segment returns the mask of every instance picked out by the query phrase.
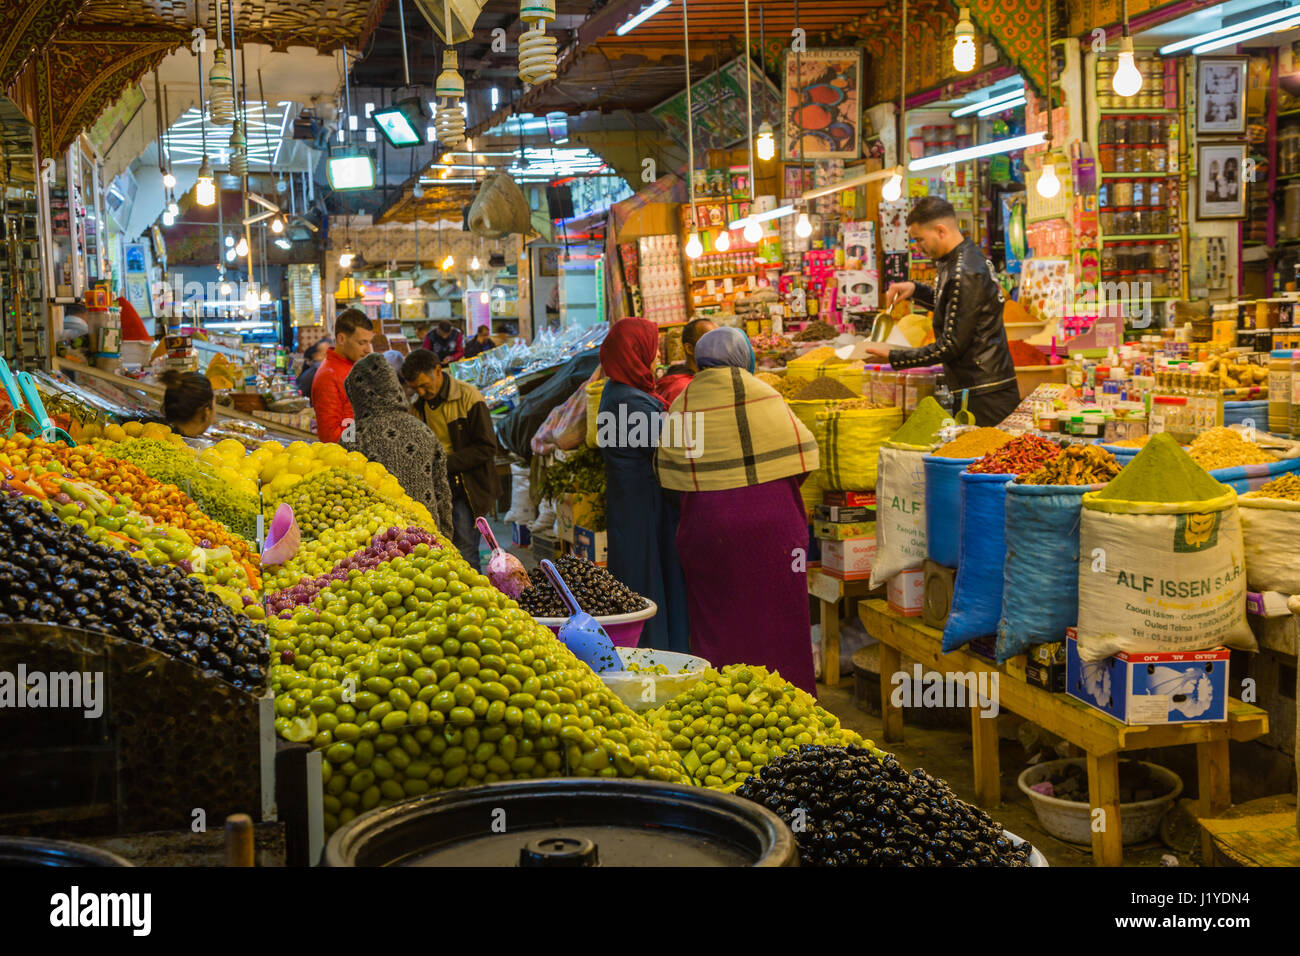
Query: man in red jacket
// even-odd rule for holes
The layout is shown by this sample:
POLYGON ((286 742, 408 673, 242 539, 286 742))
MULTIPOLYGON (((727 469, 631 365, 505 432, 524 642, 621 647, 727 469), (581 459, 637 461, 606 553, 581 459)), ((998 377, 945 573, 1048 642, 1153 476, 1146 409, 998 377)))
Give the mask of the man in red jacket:
POLYGON ((345 392, 344 383, 355 362, 372 351, 373 326, 368 317, 360 309, 350 308, 340 313, 335 323, 336 345, 328 350, 312 381, 311 398, 316 417, 317 436, 323 442, 339 442, 343 429, 353 421, 353 410, 345 392))

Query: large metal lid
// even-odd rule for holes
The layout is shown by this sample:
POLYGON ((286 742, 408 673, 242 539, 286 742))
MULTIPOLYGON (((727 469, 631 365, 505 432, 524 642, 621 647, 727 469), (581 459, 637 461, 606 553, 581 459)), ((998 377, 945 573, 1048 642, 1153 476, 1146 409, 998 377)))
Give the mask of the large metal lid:
POLYGON ((621 779, 559 778, 505 782, 426 795, 361 815, 337 831, 324 849, 323 863, 329 866, 768 866, 797 865, 795 837, 781 819, 762 806, 739 797, 696 787, 621 779))

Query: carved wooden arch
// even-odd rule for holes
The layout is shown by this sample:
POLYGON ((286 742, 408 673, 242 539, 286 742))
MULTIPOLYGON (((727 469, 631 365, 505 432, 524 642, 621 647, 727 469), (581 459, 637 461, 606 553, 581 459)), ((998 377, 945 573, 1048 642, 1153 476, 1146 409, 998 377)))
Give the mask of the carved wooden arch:
POLYGON ((21 12, 16 12, 11 20, 6 16, 6 29, 0 37, 0 90, 8 88, 42 47, 72 20, 84 7, 88 0, 31 0, 21 12))

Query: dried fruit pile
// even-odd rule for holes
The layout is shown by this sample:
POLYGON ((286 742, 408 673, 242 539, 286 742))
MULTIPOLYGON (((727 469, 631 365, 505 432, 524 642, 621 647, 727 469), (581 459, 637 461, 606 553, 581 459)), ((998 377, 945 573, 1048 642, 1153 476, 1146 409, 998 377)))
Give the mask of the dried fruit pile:
MULTIPOLYGON (((647 608, 647 600, 633 591, 607 571, 579 557, 564 554, 554 562, 557 570, 581 607, 588 614, 598 617, 633 613, 647 608)), ((537 617, 566 618, 571 614, 539 566, 529 572, 530 585, 519 596, 519 606, 537 617)))
POLYGON ((1081 485, 1104 484, 1119 474, 1120 466, 1113 454, 1096 445, 1083 445, 1075 444, 1067 447, 1055 458, 1042 467, 1030 473, 1022 475, 1016 479, 1017 483, 1033 485, 1081 485))

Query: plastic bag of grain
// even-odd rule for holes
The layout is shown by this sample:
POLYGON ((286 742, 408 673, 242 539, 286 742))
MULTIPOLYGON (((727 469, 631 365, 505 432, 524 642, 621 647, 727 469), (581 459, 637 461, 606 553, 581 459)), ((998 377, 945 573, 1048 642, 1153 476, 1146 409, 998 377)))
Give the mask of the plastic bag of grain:
POLYGON ((881 445, 902 425, 902 410, 898 408, 874 409, 857 408, 839 409, 832 404, 829 408, 816 414, 813 431, 821 457, 822 467, 829 488, 835 490, 863 490, 875 488, 877 479, 877 460, 881 445))
POLYGON ((925 484, 924 456, 938 443, 938 431, 951 416, 935 399, 926 396, 907 420, 881 447, 878 458, 876 489, 877 497, 877 555, 872 568, 871 587, 879 587, 901 571, 921 568, 926 557, 925 484))
POLYGON ((1101 491, 1083 495, 1080 534, 1078 651, 1083 661, 1099 661, 1117 652, 1195 651, 1223 645, 1254 651, 1258 647, 1245 618, 1246 575, 1242 534, 1236 493, 1213 479, 1166 433, 1160 433, 1101 491))
POLYGON ((1300 562, 1296 557, 1297 544, 1300 540, 1300 476, 1292 474, 1273 480, 1256 491, 1241 496, 1238 501, 1243 537, 1248 589, 1258 591, 1276 591, 1286 594, 1300 594, 1300 562))

